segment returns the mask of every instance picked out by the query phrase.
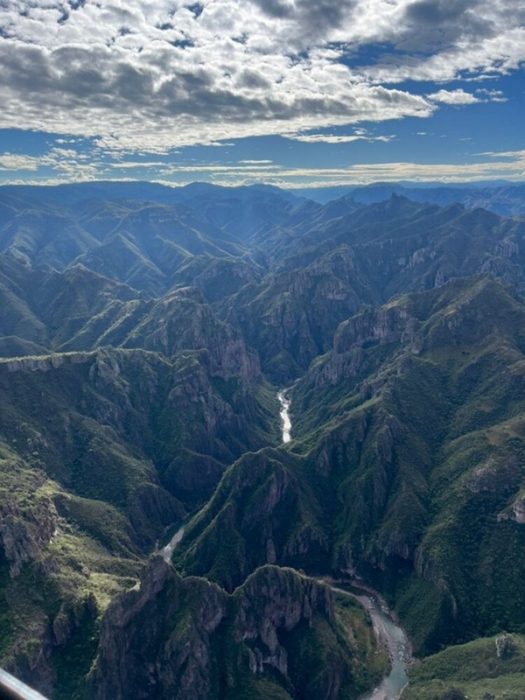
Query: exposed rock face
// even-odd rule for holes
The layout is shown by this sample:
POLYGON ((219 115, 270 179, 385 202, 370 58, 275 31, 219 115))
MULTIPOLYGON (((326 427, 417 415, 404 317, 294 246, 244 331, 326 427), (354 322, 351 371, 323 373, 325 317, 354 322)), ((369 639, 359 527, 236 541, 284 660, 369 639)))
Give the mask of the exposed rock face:
POLYGON ((3 360, 0 364, 0 369, 5 369, 9 372, 47 372, 60 368, 65 364, 69 363, 74 364, 82 364, 90 359, 90 355, 86 353, 70 353, 72 354, 53 355, 49 355, 41 357, 27 357, 3 360))
POLYGON ((370 347, 376 344, 385 344, 403 341, 409 341, 414 334, 417 324, 417 320, 411 317, 408 310, 398 305, 388 305, 379 309, 370 308, 353 317, 339 327, 334 340, 334 352, 339 354, 349 351, 353 346, 370 347))
POLYGON ((96 598, 92 594, 71 604, 65 603, 62 604, 58 613, 52 623, 52 630, 53 644, 57 646, 64 646, 70 641, 75 631, 85 624, 87 619, 92 619, 96 618, 98 612, 96 598))
POLYGON ((181 350, 201 350, 206 353, 211 374, 219 375, 226 379, 239 376, 246 384, 252 385, 259 377, 259 367, 256 355, 249 353, 239 332, 226 323, 219 321, 196 288, 189 287, 176 290, 162 298, 145 314, 143 319, 123 342, 125 347, 140 347, 159 352, 171 357, 181 350))
MULTIPOLYGON (((259 379, 258 371, 238 339, 230 346, 220 334, 211 351, 203 348, 177 354, 169 360, 156 353, 140 350, 100 349, 90 353, 70 353, 38 358, 22 358, 0 361, 0 383, 3 393, 1 401, 4 418, 0 431, 23 458, 37 464, 62 483, 69 485, 71 465, 84 463, 86 468, 73 470, 85 483, 78 495, 103 497, 109 470, 102 474, 100 481, 85 479, 84 472, 101 468, 94 455, 106 463, 112 445, 116 450, 112 461, 133 463, 137 479, 131 491, 125 486, 132 474, 128 467, 122 477, 117 500, 115 485, 111 485, 114 504, 121 506, 133 500, 135 512, 144 499, 133 498, 134 489, 147 485, 168 488, 177 498, 200 498, 216 484, 225 466, 242 452, 244 439, 256 448, 262 446, 264 421, 268 420, 253 394, 259 379), (204 456, 202 475, 195 457, 198 453, 204 456), (259 436, 251 424, 257 415, 258 421, 259 436), (211 361, 214 346, 218 354, 216 361, 211 361)), ((166 494, 157 488, 158 512, 167 504, 166 494)), ((166 525, 177 509, 171 506, 162 519, 166 525)), ((147 501, 151 515, 154 489, 149 489, 147 501)))
POLYGON ((247 645, 250 670, 254 673, 262 673, 270 667, 275 668, 283 677, 288 677, 288 663, 287 652, 280 642, 279 635, 281 631, 290 632, 303 622, 310 626, 316 613, 323 615, 329 622, 333 620, 333 600, 329 589, 310 579, 298 577, 295 571, 266 567, 247 580, 235 597, 238 601, 237 612, 233 622, 234 636, 236 640, 247 645))
MULTIPOLYGON (((254 680, 272 670, 286 687, 293 688, 288 665, 289 651, 285 638, 302 625, 313 627, 315 618, 320 617, 329 625, 333 624, 333 601, 329 589, 292 571, 269 567, 258 570, 231 596, 216 586, 202 579, 193 578, 183 579, 161 559, 154 559, 142 580, 140 589, 126 594, 112 604, 103 623, 96 668, 91 681, 94 696, 99 700, 119 700, 152 698, 182 700, 210 700, 222 698, 243 678, 252 674, 254 680)), ((321 700, 335 698, 336 694, 329 692, 321 700)))
POLYGON ((192 522, 180 547, 175 554, 175 560, 187 574, 205 576, 218 582, 230 591, 241 584, 248 575, 259 566, 276 562, 286 566, 303 567, 308 563, 326 571, 329 566, 329 541, 319 519, 320 513, 310 486, 297 474, 295 459, 268 448, 255 454, 244 455, 225 476, 208 505, 192 522), (224 555, 224 548, 228 549, 228 556, 224 555))
POLYGON ((408 310, 400 306, 393 305, 377 309, 369 308, 341 324, 336 331, 334 338, 333 351, 327 361, 322 363, 317 371, 312 372, 316 386, 320 388, 329 385, 335 385, 346 379, 352 379, 360 374, 368 359, 366 350, 384 345, 405 343, 410 344, 415 344, 416 332, 419 323, 417 319, 411 316, 408 310))
POLYGON ((511 658, 517 651, 516 645, 511 635, 499 635, 495 640, 496 651, 498 659, 502 659, 505 660, 511 658))
MULTIPOLYGON (((414 599, 404 613, 409 617, 422 587, 432 616, 420 642, 427 652, 468 626, 473 636, 481 634, 500 619, 523 619, 517 600, 523 600, 520 582, 524 563, 513 552, 524 536, 520 522, 525 474, 523 464, 523 351, 525 347, 524 305, 501 285, 486 277, 456 281, 422 294, 408 295, 377 310, 361 312, 341 327, 333 352, 318 359, 292 389, 296 444, 290 452, 266 450, 235 462, 204 510, 189 525, 174 562, 187 573, 206 576, 232 589, 254 568, 266 562, 303 568, 311 573, 331 568, 387 580, 401 570, 412 576, 414 599), (359 365, 353 377, 348 371, 323 377, 323 371, 339 358, 356 358, 359 351, 359 365), (484 605, 482 617, 476 607, 493 598, 502 584, 509 593, 496 606, 484 605), (508 563, 504 585, 498 573, 500 556, 508 563), (471 589, 477 589, 477 603, 472 602, 471 589)), ((420 619, 413 621, 418 634, 421 628, 420 619)))
POLYGON ((306 369, 313 358, 329 348, 337 325, 358 309, 363 300, 370 300, 372 296, 356 268, 356 263, 352 250, 345 249, 324 255, 302 267, 297 259, 291 263, 292 269, 280 270, 267 276, 258 284, 246 285, 227 306, 227 318, 242 329, 243 333, 250 345, 258 349, 263 369, 279 382, 286 382, 306 369))
MULTIPOLYGON (((170 356, 158 350, 101 348, 92 351, 0 360, 0 491, 7 496, 0 500, 0 617, 7 631, 0 642, 1 664, 51 698, 58 691, 73 698, 89 669, 94 654, 97 629, 93 615, 83 614, 81 604, 86 592, 96 594, 101 610, 116 593, 131 586, 147 553, 152 551, 168 526, 185 518, 188 509, 211 493, 229 463, 249 447, 259 448, 271 439, 264 426, 273 426, 274 415, 258 402, 259 369, 236 332, 210 317, 207 306, 203 317, 214 325, 199 337, 203 324, 197 324, 196 336, 180 342, 203 346, 174 352, 170 356), (31 624, 15 611, 27 609, 31 624), (72 669, 69 655, 76 657, 72 669)), ((186 682, 188 689, 199 684, 190 668, 186 682)))
POLYGON ((211 661, 211 637, 225 616, 227 601, 225 594, 217 587, 203 580, 191 579, 183 580, 159 557, 153 561, 142 580, 140 589, 127 594, 115 602, 108 611, 102 628, 97 666, 93 679, 93 695, 100 700, 123 700, 133 697, 137 700, 154 697, 183 699, 212 697, 212 689, 217 681, 211 661))
POLYGON ((58 517, 52 502, 39 500, 28 509, 26 507, 23 512, 18 504, 6 502, 0 503, 0 545, 5 558, 8 562, 10 575, 14 578, 19 575, 24 565, 29 562, 40 560, 43 551, 51 540, 57 528, 58 517))
POLYGON ((516 522, 521 524, 525 524, 525 496, 515 501, 513 505, 513 511, 516 522))

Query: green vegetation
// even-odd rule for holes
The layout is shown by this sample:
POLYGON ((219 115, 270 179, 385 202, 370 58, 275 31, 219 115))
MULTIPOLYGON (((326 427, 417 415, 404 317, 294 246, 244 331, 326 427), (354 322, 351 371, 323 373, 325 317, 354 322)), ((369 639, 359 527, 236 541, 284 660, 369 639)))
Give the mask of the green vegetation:
POLYGON ((243 188, 230 192, 199 186, 192 192, 171 192, 148 204, 142 199, 57 199, 51 190, 40 198, 9 198, 0 252, 0 661, 57 700, 96 697, 89 670, 112 700, 111 668, 104 668, 105 644, 130 640, 137 685, 148 681, 139 670, 170 665, 170 677, 155 679, 169 697, 176 677, 195 690, 196 697, 297 699, 354 698, 378 681, 387 666, 364 611, 345 597, 328 606, 311 580, 284 567, 315 575, 356 573, 380 590, 403 623, 422 662, 414 666, 407 698, 520 697, 525 615, 525 417, 525 304, 519 294, 524 287, 523 224, 480 211, 431 206, 397 197, 363 209, 347 198, 322 208, 271 188, 243 188), (293 441, 281 446, 276 392, 291 382, 293 441), (185 534, 173 557, 174 569, 147 559, 185 522, 185 534), (505 630, 515 646, 512 658, 494 658, 495 640, 505 630), (292 624, 298 601, 308 602, 303 616, 292 624), (174 651, 191 649, 178 667, 174 651), (268 619, 276 636, 264 637, 268 619))
POLYGON ((142 672, 142 663, 150 663, 155 684, 160 693, 168 695, 175 688, 185 685, 209 699, 222 698, 234 699, 260 697, 317 699, 331 694, 336 687, 337 697, 353 700, 369 689, 385 671, 387 664, 384 654, 379 651, 370 623, 363 610, 349 602, 335 602, 326 587, 290 569, 267 566, 258 569, 231 595, 202 579, 181 577, 158 559, 143 576, 140 590, 131 592, 108 610, 101 634, 102 642, 91 682, 95 688, 101 683, 102 694, 110 692, 126 697, 132 692, 145 693, 149 681, 142 672), (190 653, 201 653, 208 661, 197 668, 180 662, 190 653), (122 675, 118 668, 129 668, 129 673, 122 675), (164 622, 158 625, 159 615, 164 622))
POLYGON ((525 681, 525 638, 519 635, 510 635, 502 634, 497 637, 480 639, 461 646, 451 647, 415 665, 410 674, 410 687, 403 693, 402 700, 445 700, 454 688, 457 692, 457 697, 472 700, 487 700, 491 697, 495 700, 520 700, 524 697, 525 681))
POLYGON ((245 455, 227 471, 212 498, 188 526, 174 563, 182 572, 207 576, 230 588, 240 583, 248 573, 269 560, 304 569, 310 573, 357 569, 383 591, 409 631, 417 654, 429 654, 447 645, 508 629, 519 632, 524 630, 523 561, 517 554, 525 546, 520 506, 525 482, 523 362, 525 306, 489 277, 457 281, 427 293, 402 297, 380 309, 366 311, 347 321, 336 336, 335 350, 319 359, 293 389, 294 438, 290 450, 264 450, 255 455, 245 455))

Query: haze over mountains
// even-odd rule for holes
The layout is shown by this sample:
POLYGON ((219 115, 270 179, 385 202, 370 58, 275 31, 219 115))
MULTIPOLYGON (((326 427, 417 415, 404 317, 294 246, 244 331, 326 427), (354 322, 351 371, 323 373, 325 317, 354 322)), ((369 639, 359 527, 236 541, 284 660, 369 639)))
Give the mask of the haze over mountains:
POLYGON ((332 700, 359 698, 388 673, 389 661, 359 603, 335 592, 320 579, 360 578, 387 598, 421 659, 402 698, 501 697, 523 699, 525 672, 524 526, 525 520, 525 199, 523 186, 420 188, 380 185, 354 189, 324 203, 269 186, 223 188, 199 183, 175 190, 152 183, 97 183, 52 187, 0 187, 0 490, 0 663, 53 698, 126 698, 332 700), (290 386, 292 443, 281 444, 277 391, 290 386), (158 552, 182 525, 185 531, 169 562, 158 552), (451 654, 468 659, 469 674, 455 667, 451 654))

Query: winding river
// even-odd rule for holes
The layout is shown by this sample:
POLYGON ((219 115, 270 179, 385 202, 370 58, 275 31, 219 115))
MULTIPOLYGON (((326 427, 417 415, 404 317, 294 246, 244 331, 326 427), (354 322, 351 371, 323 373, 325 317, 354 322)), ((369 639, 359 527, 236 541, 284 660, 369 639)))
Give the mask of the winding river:
MULTIPOLYGON (((391 668, 389 673, 374 690, 361 698, 361 700, 398 700, 409 681, 407 671, 412 659, 410 642, 404 630, 396 624, 394 617, 381 597, 378 593, 360 581, 337 581, 327 578, 318 579, 330 586, 333 592, 350 597, 359 602, 368 612, 372 621, 374 632, 377 639, 388 651, 391 663, 391 668)), ((292 424, 289 411, 291 404, 289 390, 283 389, 276 394, 280 404, 280 413, 283 444, 289 443, 291 439, 292 424)), ((166 562, 170 563, 175 550, 182 540, 185 530, 184 526, 178 529, 167 545, 159 551, 166 562)))
POLYGON ((412 661, 411 644, 404 630, 396 624, 392 614, 379 594, 371 588, 364 586, 358 582, 332 584, 329 580, 325 580, 334 592, 351 597, 359 602, 368 612, 372 621, 374 632, 378 641, 384 645, 388 651, 391 663, 391 668, 389 673, 374 690, 361 698, 361 700, 398 700, 409 682, 407 670, 412 661), (348 585, 351 590, 342 587, 348 585))
MULTIPOLYGON (((407 671, 412 659, 410 642, 404 630, 397 625, 392 614, 379 594, 375 591, 359 582, 342 583, 338 584, 327 579, 321 579, 329 584, 334 592, 344 595, 350 596, 359 602, 369 613, 377 640, 387 648, 391 663, 391 671, 373 691, 365 696, 360 700, 398 700, 409 681, 407 671), (341 587, 350 585, 350 589, 341 587)), ((291 441, 292 425, 290 415, 291 398, 288 389, 281 389, 277 395, 280 405, 280 413, 283 445, 291 441)))
POLYGON ((291 404, 291 400, 289 397, 288 390, 284 389, 279 391, 277 395, 280 405, 280 412, 282 435, 282 442, 286 444, 291 441, 291 432, 292 426, 289 412, 291 404))
POLYGON ((183 526, 176 532, 170 540, 168 544, 160 550, 161 555, 166 562, 166 563, 170 563, 174 552, 179 543, 181 542, 185 531, 185 527, 183 526))

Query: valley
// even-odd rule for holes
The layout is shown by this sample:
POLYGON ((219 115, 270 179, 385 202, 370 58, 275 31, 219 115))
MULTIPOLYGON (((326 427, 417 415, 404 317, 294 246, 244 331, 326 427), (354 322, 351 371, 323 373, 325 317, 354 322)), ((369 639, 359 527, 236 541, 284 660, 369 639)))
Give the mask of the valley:
POLYGON ((518 700, 525 628, 524 568, 525 456, 525 228, 519 209, 520 187, 473 193, 427 192, 428 201, 410 191, 359 190, 323 204, 270 186, 224 188, 201 184, 172 190, 158 185, 88 183, 54 188, 4 187, 0 195, 0 665, 54 700, 146 700, 153 697, 181 700, 378 700, 443 698, 453 689, 478 700, 476 678, 464 677, 451 660, 456 652, 469 657, 481 648, 491 684, 509 700, 518 700), (494 640, 509 640, 508 658, 500 658, 494 640))
POLYGON ((352 581, 349 587, 358 593, 353 593, 339 583, 331 588, 336 594, 353 596, 369 613, 379 645, 384 644, 388 650, 391 664, 390 672, 373 691, 362 698, 362 700, 397 700, 409 683, 407 672, 412 660, 410 643, 403 629, 396 624, 391 613, 378 593, 367 587, 360 590, 358 582, 352 581))
POLYGON ((280 417, 282 428, 282 442, 286 444, 291 441, 291 437, 292 425, 290 415, 290 411, 291 401, 286 390, 282 390, 276 394, 281 408, 280 413, 280 417))

